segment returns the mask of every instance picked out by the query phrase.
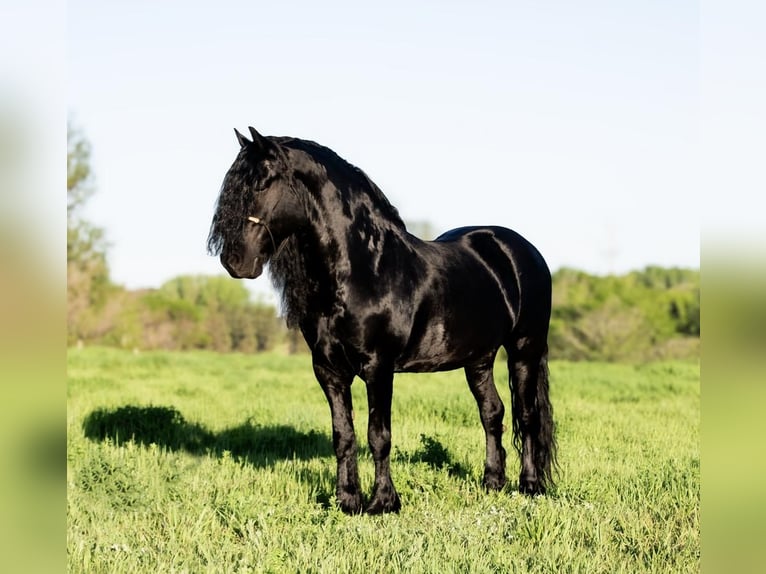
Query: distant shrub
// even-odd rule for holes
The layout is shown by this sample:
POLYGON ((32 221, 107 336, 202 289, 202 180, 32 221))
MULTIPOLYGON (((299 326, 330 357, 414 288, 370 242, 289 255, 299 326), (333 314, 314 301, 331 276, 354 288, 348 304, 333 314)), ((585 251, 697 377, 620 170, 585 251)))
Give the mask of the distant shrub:
POLYGON ((649 267, 620 276, 596 276, 566 267, 553 274, 553 306, 549 346, 553 357, 574 360, 639 361, 655 358, 690 358, 698 356, 700 327, 700 279, 698 270, 672 268, 649 267))

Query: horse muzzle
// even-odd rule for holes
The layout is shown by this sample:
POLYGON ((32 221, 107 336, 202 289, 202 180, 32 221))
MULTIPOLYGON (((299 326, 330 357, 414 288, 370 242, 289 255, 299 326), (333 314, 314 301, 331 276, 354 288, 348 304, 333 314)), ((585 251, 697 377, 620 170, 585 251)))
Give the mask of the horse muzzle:
POLYGON ((233 278, 242 279, 254 279, 262 275, 264 262, 263 258, 259 257, 244 259, 237 256, 230 256, 226 257, 222 255, 221 260, 222 265, 233 278))

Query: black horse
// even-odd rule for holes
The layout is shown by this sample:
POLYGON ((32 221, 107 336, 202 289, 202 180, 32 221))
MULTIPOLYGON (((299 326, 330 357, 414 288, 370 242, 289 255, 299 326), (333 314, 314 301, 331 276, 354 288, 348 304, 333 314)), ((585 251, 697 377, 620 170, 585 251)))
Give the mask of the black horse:
POLYGON ((511 381, 513 443, 521 457, 520 492, 536 495, 551 487, 556 445, 548 382, 547 339, 551 306, 551 276, 541 254, 519 234, 503 227, 465 227, 447 232, 433 242, 423 241, 408 233, 400 215, 366 174, 318 143, 290 137, 263 136, 250 127, 251 141, 235 130, 241 149, 224 179, 208 239, 208 249, 234 278, 257 278, 267 261, 275 287, 281 292, 288 325, 299 327, 312 353, 314 373, 329 402, 337 464, 337 501, 345 513, 360 513, 364 507, 358 474, 350 388, 355 375, 366 383, 369 409, 368 439, 376 470, 372 497, 365 509, 369 514, 398 511, 401 504, 390 475, 392 385, 395 372, 428 372, 464 368, 469 386, 477 402, 486 437, 485 488, 499 490, 505 485, 505 451, 502 445, 504 407, 493 382, 493 364, 500 345, 506 348, 511 381))

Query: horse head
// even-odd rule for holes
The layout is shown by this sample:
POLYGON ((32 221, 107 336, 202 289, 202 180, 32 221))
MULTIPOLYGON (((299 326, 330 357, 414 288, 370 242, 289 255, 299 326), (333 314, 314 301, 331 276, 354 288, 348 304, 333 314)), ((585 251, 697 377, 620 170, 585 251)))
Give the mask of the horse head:
POLYGON ((208 250, 211 255, 219 255, 222 264, 233 278, 256 278, 262 273, 263 267, 278 250, 284 241, 297 231, 305 217, 294 183, 293 171, 288 160, 288 149, 250 127, 251 141, 234 129, 241 148, 234 162, 225 176, 208 238, 208 250))

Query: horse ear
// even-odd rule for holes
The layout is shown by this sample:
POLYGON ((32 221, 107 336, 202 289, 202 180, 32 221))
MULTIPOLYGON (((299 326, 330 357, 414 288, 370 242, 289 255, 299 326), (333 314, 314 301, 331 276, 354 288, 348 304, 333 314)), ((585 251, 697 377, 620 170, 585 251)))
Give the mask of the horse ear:
POLYGON ((242 149, 243 148, 244 148, 248 145, 253 143, 244 136, 235 128, 234 130, 238 141, 242 149))
POLYGON ((248 129, 252 138, 252 142, 255 147, 262 151, 266 149, 271 145, 270 141, 259 133, 251 126, 249 126, 248 129))

